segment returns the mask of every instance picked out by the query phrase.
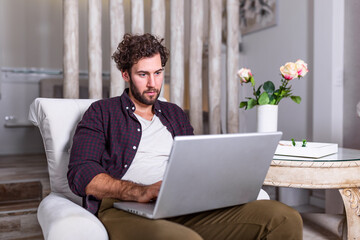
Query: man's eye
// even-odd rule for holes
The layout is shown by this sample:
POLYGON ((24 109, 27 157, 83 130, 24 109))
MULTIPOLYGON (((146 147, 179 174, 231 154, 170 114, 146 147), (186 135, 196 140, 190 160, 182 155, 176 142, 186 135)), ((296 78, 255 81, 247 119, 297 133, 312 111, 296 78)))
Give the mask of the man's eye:
POLYGON ((156 72, 155 75, 160 75, 162 73, 160 72, 156 72))
POLYGON ((145 77, 147 75, 145 74, 139 74, 140 77, 145 77))

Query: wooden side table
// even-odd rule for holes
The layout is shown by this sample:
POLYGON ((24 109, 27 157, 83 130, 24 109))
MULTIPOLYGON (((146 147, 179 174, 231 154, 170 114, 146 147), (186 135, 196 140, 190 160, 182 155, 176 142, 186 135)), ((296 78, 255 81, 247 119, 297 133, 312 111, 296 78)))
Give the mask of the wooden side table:
POLYGON ((345 206, 348 229, 348 239, 360 239, 360 154, 360 150, 349 149, 343 148, 339 148, 338 153, 321 158, 316 159, 285 156, 281 156, 275 155, 263 185, 283 187, 314 189, 338 189, 342 197, 345 206))

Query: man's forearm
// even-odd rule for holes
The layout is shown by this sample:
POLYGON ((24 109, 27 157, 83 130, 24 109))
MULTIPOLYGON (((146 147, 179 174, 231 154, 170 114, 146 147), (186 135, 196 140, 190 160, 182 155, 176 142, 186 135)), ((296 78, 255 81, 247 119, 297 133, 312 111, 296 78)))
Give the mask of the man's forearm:
POLYGON ((100 200, 104 198, 115 198, 126 201, 148 202, 157 197, 161 184, 160 182, 147 186, 140 185, 129 181, 115 179, 109 175, 104 173, 100 173, 93 178, 87 186, 85 190, 87 195, 92 195, 100 200))

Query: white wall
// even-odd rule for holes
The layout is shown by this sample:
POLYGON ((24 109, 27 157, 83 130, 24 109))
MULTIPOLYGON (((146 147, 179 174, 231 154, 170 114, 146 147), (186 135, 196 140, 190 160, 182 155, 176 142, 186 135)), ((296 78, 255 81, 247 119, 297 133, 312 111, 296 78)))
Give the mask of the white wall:
POLYGON ((1 67, 20 67, 53 68, 61 69, 62 65, 62 1, 32 0, 31 1, 21 0, 14 1, 8 0, 2 0, 2 13, 0 17, 1 43, 1 47, 3 50, 1 61, 1 67))
MULTIPOLYGON (((61 70, 62 66, 62 1, 32 0, 33 1, 19 0, 14 1, 8 0, 2 0, 0 8, 0 47, 1 51, 0 60, 0 68, 16 68, 17 71, 28 70, 54 69, 61 70)), ((38 129, 34 127, 5 127, 6 123, 5 116, 13 116, 16 122, 24 123, 27 119, 30 104, 35 98, 39 96, 39 80, 47 75, 14 73, 2 71, 0 75, 0 155, 10 154, 37 153, 43 151, 42 141, 38 129)))
MULTIPOLYGON (((309 1, 282 0, 278 0, 278 14, 277 25, 273 27, 243 36, 243 52, 241 55, 241 66, 247 67, 251 69, 254 75, 257 86, 269 80, 273 81, 277 87, 280 83, 280 75, 279 68, 287 62, 302 59, 309 64, 310 72, 306 77, 300 80, 292 80, 293 93, 302 97, 302 102, 299 104, 294 103, 291 99, 283 99, 279 105, 279 111, 278 130, 283 131, 283 139, 289 139, 293 138, 301 140, 305 138, 310 139, 311 137, 308 133, 308 129, 311 124, 311 119, 307 116, 312 113, 308 106, 312 93, 308 91, 309 87, 312 83, 312 56, 310 50, 312 47, 312 17, 309 13, 309 1)), ((241 120, 240 124, 241 131, 248 132, 256 131, 256 109, 241 111, 241 120)), ((247 96, 251 95, 250 85, 243 85, 240 90, 242 94, 239 98, 243 99, 247 96)))
POLYGON ((34 98, 39 97, 39 86, 38 82, 41 77, 44 77, 37 74, 29 74, 2 72, 0 75, 2 81, 1 84, 1 91, 2 93, 0 101, 0 155, 17 154, 38 153, 43 151, 43 144, 38 129, 27 122, 29 107, 34 98), (6 117, 13 117, 14 119, 10 121, 5 120, 6 117))
POLYGON ((360 149, 360 117, 356 115, 356 105, 360 100, 360 81, 359 77, 360 61, 360 47, 359 43, 360 39, 360 34, 359 27, 360 17, 359 13, 360 9, 360 1, 356 0, 347 0, 345 3, 345 32, 344 36, 345 45, 344 83, 344 88, 345 92, 344 97, 344 141, 343 143, 344 147, 360 149))

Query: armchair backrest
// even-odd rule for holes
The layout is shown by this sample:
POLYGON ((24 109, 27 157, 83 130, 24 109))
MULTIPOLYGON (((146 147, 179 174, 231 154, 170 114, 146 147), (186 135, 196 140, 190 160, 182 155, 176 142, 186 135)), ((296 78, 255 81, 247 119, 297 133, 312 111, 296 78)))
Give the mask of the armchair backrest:
POLYGON ((67 177, 67 173, 70 153, 70 149, 72 144, 72 140, 77 124, 81 119, 84 113, 95 99, 64 99, 42 98, 36 98, 30 106, 29 117, 30 121, 39 128, 43 140, 48 166, 51 192, 60 193, 74 202, 80 205, 82 201, 81 198, 72 193, 68 185, 67 177))

